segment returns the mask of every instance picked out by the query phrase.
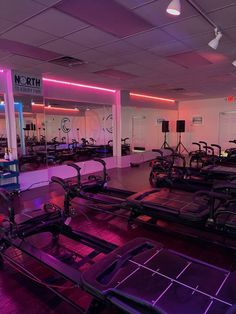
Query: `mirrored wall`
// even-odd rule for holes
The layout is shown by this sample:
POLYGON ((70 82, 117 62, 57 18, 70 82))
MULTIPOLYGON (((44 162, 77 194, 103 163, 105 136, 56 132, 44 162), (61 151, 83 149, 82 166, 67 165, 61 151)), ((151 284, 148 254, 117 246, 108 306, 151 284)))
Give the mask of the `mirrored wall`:
MULTIPOLYGON (((113 131, 112 110, 111 106, 84 103, 72 102, 50 99, 46 99, 40 102, 30 101, 30 106, 28 103, 29 99, 24 99, 20 102, 19 109, 16 109, 16 119, 18 146, 18 153, 20 165, 20 171, 23 172, 43 169, 64 164, 70 161, 75 162, 85 161, 97 157, 102 158, 111 157, 113 153, 113 131)), ((4 128, 1 133, 4 134, 4 128)))

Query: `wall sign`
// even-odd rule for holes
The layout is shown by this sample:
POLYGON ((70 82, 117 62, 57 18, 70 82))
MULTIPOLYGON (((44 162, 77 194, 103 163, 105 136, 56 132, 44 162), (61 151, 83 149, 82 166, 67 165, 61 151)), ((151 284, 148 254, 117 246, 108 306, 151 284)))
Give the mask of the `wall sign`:
POLYGON ((12 72, 12 76, 13 92, 21 94, 36 95, 42 95, 42 77, 24 73, 13 71, 12 72))
POLYGON ((164 120, 165 122, 165 119, 163 118, 157 118, 156 123, 157 121, 158 126, 160 123, 161 125, 164 120))
POLYGON ((68 117, 64 117, 63 119, 62 117, 61 124, 61 130, 65 133, 69 133, 71 129, 71 122, 69 118, 68 117))
POLYGON ((103 117, 104 125, 105 123, 105 128, 103 128, 104 132, 105 130, 109 133, 113 133, 112 122, 112 114, 110 114, 106 117, 103 117))
POLYGON ((203 117, 201 116, 195 116, 193 117, 192 118, 192 125, 202 125, 203 123, 203 117))

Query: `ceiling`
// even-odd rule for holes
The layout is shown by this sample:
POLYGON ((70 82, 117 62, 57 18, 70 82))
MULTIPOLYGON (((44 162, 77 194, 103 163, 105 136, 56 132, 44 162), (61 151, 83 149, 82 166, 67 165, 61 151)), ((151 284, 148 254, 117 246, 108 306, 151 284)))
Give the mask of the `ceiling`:
POLYGON ((181 0, 182 12, 180 16, 171 16, 165 12, 170 0, 29 0, 1 0, 0 5, 0 66, 7 67, 31 73, 42 73, 47 77, 75 81, 118 89, 124 89, 164 97, 174 98, 180 100, 220 97, 236 94, 236 68, 231 64, 236 57, 236 0, 193 0, 222 31, 223 35, 217 50, 211 49, 207 44, 214 36, 214 28, 185 0, 181 0), (57 65, 50 61, 67 55, 84 61, 82 65, 77 64, 73 67, 57 65))

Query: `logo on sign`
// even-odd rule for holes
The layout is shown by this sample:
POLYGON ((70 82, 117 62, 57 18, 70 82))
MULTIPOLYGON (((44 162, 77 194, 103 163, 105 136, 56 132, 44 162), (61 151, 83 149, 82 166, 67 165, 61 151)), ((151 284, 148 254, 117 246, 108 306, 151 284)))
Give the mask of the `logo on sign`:
POLYGON ((41 86, 41 79, 33 77, 29 77, 17 75, 14 76, 15 84, 19 86, 24 86, 34 88, 40 88, 41 86))
POLYGON ((61 130, 65 133, 69 133, 71 129, 70 124, 70 119, 68 117, 64 117, 63 119, 62 117, 61 124, 61 130))
POLYGON ((13 72, 13 87, 15 92, 23 94, 38 95, 42 95, 42 78, 37 76, 31 75, 15 72, 13 72))
POLYGON ((113 133, 112 122, 112 114, 110 114, 106 117, 103 117, 103 119, 105 126, 103 129, 105 132, 105 130, 109 133, 113 133))

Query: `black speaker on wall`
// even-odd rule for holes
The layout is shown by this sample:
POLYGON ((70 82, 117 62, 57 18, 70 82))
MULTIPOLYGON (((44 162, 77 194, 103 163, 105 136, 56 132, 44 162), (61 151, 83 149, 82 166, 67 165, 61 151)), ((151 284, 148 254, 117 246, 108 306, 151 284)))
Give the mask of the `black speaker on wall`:
POLYGON ((167 121, 163 120, 162 123, 162 133, 166 133, 169 132, 169 121, 167 121))
POLYGON ((179 133, 184 133, 185 131, 185 120, 177 120, 176 123, 176 132, 179 133))

